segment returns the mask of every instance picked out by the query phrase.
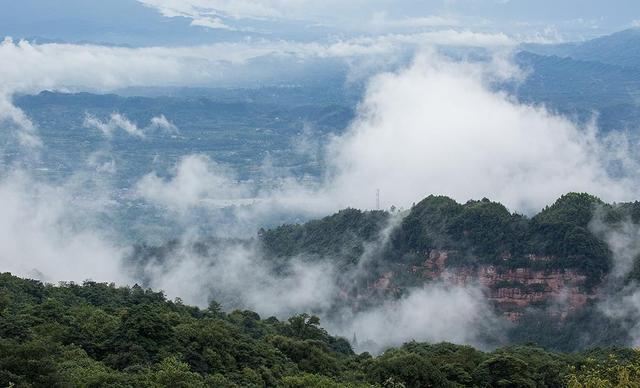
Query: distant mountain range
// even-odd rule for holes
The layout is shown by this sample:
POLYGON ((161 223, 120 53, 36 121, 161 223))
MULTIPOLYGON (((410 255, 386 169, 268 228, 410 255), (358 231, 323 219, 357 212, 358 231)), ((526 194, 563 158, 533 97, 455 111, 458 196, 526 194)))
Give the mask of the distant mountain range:
POLYGON ((527 77, 523 82, 506 84, 501 87, 517 96, 522 102, 540 104, 552 110, 584 123, 595 117, 602 132, 617 131, 637 132, 640 119, 640 29, 631 29, 614 34, 581 43, 572 43, 553 45, 523 45, 515 57, 516 63, 526 71, 527 77))
POLYGON ((523 45, 524 50, 543 55, 550 55, 569 58, 576 60, 597 62, 604 63, 616 66, 635 68, 640 67, 640 29, 634 28, 612 34, 583 42, 551 45, 531 44, 523 45))

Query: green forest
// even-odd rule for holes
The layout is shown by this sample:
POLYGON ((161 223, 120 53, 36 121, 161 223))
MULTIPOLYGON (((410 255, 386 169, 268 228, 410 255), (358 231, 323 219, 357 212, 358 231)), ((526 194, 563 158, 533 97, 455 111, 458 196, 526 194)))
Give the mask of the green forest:
MULTIPOLYGON (((612 293, 627 289, 640 280, 640 257, 634 257, 632 268, 614 283, 608 277, 613 265, 613 256, 602 233, 592 226, 596 222, 609 231, 623 230, 627 225, 640 229, 640 202, 609 204, 587 193, 567 193, 531 217, 512 212, 501 204, 485 198, 461 203, 444 196, 429 196, 406 210, 393 212, 346 209, 323 219, 261 231, 260 242, 267 255, 278 263, 296 256, 333 260, 346 274, 361 258, 367 245, 375 243, 388 225, 393 224, 386 242, 375 250, 367 260, 360 282, 369 283, 390 270, 397 275, 394 279, 398 295, 424 285, 427 280, 409 271, 414 266, 421 266, 430 250, 446 250, 450 253, 446 264, 447 268, 493 266, 500 271, 524 269, 544 272, 574 270, 586 277, 586 281, 580 286, 585 294, 605 288, 612 293), (546 257, 543 261, 532 260, 531 255, 546 257)), ((632 342, 628 328, 636 317, 612 318, 604 314, 593 299, 580 310, 568 312, 568 316, 560 321, 548 313, 549 304, 542 304, 525 309, 519 322, 506 333, 509 343, 534 343, 556 351, 573 352, 600 346, 623 346, 632 342)), ((365 299, 374 305, 381 296, 368 294, 365 299)), ((506 282, 509 287, 526 289, 515 280, 506 282)), ((354 293, 357 297, 363 295, 361 286, 354 293)))
POLYGON ((357 260, 364 250, 364 244, 377 240, 381 231, 393 216, 401 219, 391 233, 390 240, 380 254, 386 263, 414 264, 423 260, 424 253, 432 249, 447 249, 461 252, 456 261, 448 264, 464 265, 484 263, 506 265, 513 267, 541 266, 527 259, 527 255, 533 253, 550 256, 553 260, 543 263, 545 268, 577 268, 586 273, 594 285, 610 270, 611 258, 605 242, 590 230, 589 225, 596 215, 612 227, 623 221, 640 222, 640 203, 606 204, 598 198, 585 193, 568 193, 532 217, 510 212, 503 204, 484 199, 461 204, 446 196, 429 196, 404 212, 366 211, 347 209, 325 218, 298 225, 285 225, 269 230, 261 230, 260 237, 266 251, 273 256, 281 258, 302 254, 332 257, 345 266, 357 260), (509 253, 509 260, 504 260, 504 253, 509 253))
POLYGON ((185 305, 179 300, 170 301, 161 293, 135 286, 125 287, 92 282, 53 285, 19 278, 5 272, 0 278, 0 386, 24 387, 394 387, 640 387, 640 352, 622 348, 601 348, 570 354, 549 352, 533 344, 517 345, 486 352, 470 347, 446 343, 434 344, 411 342, 386 351, 382 355, 355 354, 347 340, 329 335, 321 326, 317 317, 304 314, 291 317, 285 321, 270 317, 265 319, 250 311, 223 312, 214 301, 206 310, 185 305))

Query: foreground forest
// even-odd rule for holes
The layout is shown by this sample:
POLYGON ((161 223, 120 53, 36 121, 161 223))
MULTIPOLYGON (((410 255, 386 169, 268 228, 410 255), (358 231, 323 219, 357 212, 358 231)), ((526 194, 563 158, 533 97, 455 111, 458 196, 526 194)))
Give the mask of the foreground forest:
POLYGON ((139 287, 117 287, 112 284, 95 283, 50 285, 5 274, 0 274, 0 386, 25 387, 365 387, 638 387, 640 379, 640 352, 624 348, 597 349, 571 354, 549 352, 533 344, 512 346, 488 352, 449 343, 433 344, 410 342, 375 357, 367 353, 355 354, 346 339, 333 337, 321 328, 318 318, 303 314, 281 321, 272 317, 264 319, 252 311, 222 312, 214 301, 205 310, 185 305, 179 300, 170 301, 161 293, 139 287))

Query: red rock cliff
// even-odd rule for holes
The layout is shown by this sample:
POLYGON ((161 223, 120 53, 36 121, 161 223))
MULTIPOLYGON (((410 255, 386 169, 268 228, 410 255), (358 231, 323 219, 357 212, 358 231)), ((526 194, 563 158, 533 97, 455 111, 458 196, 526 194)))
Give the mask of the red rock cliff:
MULTIPOLYGON (((426 259, 422 265, 410 267, 409 271, 414 275, 430 281, 442 281, 449 284, 462 286, 473 285, 481 285, 484 289, 488 299, 510 320, 517 321, 527 308, 544 305, 548 308, 550 313, 556 314, 562 318, 571 312, 580 309, 591 299, 596 297, 595 291, 587 292, 585 285, 587 277, 574 269, 550 270, 537 270, 529 268, 510 268, 498 265, 448 265, 448 260, 457 252, 433 250, 426 254, 426 259)), ((393 280, 394 272, 387 272, 370 286, 377 290, 388 290, 394 288, 393 280)), ((532 262, 553 260, 553 258, 531 254, 527 257, 532 262)), ((504 261, 511 258, 510 253, 506 252, 501 256, 504 261)))

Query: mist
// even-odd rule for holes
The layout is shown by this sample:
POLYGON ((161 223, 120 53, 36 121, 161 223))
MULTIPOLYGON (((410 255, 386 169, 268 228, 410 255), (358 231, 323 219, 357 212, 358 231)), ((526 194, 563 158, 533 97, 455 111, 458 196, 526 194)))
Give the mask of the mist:
POLYGON ((516 71, 505 71, 504 64, 484 65, 450 61, 432 52, 418 56, 412 65, 398 72, 382 74, 374 77, 370 83, 356 119, 345 135, 335 138, 329 148, 332 176, 327 185, 341 201, 357 207, 371 206, 364 194, 381 190, 385 205, 407 206, 429 194, 448 195, 459 201, 488 197, 504 204, 512 210, 528 214, 536 212, 563 194, 572 191, 593 193, 608 201, 630 200, 636 197, 638 179, 635 159, 620 140, 599 137, 595 123, 583 128, 566 118, 552 114, 542 106, 521 105, 510 96, 490 89, 493 81, 521 75, 516 71), (618 160, 625 168, 619 176, 613 176, 608 169, 618 160))
POLYGON ((50 282, 67 281, 75 281, 80 282, 87 279, 124 284, 130 284, 134 281, 123 269, 123 259, 129 250, 128 247, 114 244, 115 232, 107 230, 98 221, 103 213, 110 211, 110 198, 99 195, 100 187, 93 185, 92 192, 87 196, 84 185, 92 183, 77 177, 62 186, 51 186, 38 182, 22 171, 10 171, 0 181, 0 201, 3 207, 3 216, 0 220, 0 230, 2 237, 0 243, 0 262, 4 271, 11 272, 15 275, 39 279, 50 282))
MULTIPOLYGON (((398 300, 388 301, 372 309, 348 315, 344 319, 347 325, 333 329, 348 339, 350 333, 354 334, 358 342, 351 344, 359 351, 367 351, 373 354, 378 354, 390 347, 411 341, 438 343, 443 341, 471 345, 485 349, 494 347, 501 342, 500 334, 509 324, 494 313, 485 296, 482 287, 457 287, 444 284, 431 284, 415 290, 398 300)), ((328 322, 330 330, 334 323, 328 322)))
POLYGON ((612 255, 612 269, 603 283, 599 292, 600 296, 597 307, 608 317, 622 322, 632 341, 629 345, 635 347, 640 346, 640 293, 637 282, 632 275, 636 269, 640 253, 640 225, 628 216, 616 222, 607 222, 606 214, 601 208, 595 215, 590 224, 590 229, 606 243, 612 255))
MULTIPOLYGON (((87 168, 61 183, 42 182, 32 175, 28 164, 6 165, 0 185, 0 198, 6 213, 0 223, 3 238, 0 259, 6 271, 51 282, 92 279, 129 284, 140 283, 204 308, 214 298, 226 309, 246 308, 282 318, 301 312, 317 313, 331 330, 345 336, 357 335, 363 350, 377 351, 407 341, 449 341, 483 346, 485 324, 499 329, 502 322, 482 300, 483 288, 435 285, 410 290, 398 300, 383 300, 379 306, 359 311, 338 308, 343 285, 329 258, 295 257, 281 268, 266 260, 255 239, 258 228, 284 213, 300 215, 303 220, 348 207, 374 209, 376 189, 381 189, 383 209, 392 205, 406 207, 430 194, 444 194, 460 201, 485 197, 505 203, 511 210, 530 214, 568 191, 587 191, 612 202, 637 198, 638 176, 635 160, 626 152, 630 146, 620 139, 599 137, 595 122, 584 128, 539 106, 524 105, 491 87, 495 81, 524 76, 501 51, 488 63, 455 62, 427 49, 408 66, 371 78, 356 118, 343 135, 333 137, 322 152, 328 168, 317 180, 286 176, 265 162, 264 173, 275 176, 269 188, 238 180, 233 169, 206 155, 186 154, 165 176, 149 165, 149 172, 129 188, 128 197, 154 209, 159 219, 173 224, 177 245, 166 258, 153 257, 141 262, 131 262, 132 249, 109 218, 124 199, 113 194, 108 177, 118 165, 105 169, 87 160, 87 168), (197 242, 210 237, 228 239, 204 251, 196 249, 197 242), (219 227, 200 229, 203 219, 219 227), (610 165, 622 165, 624 169, 612 175, 610 165), (375 337, 376 344, 363 345, 375 337)), ((137 55, 129 68, 119 69, 120 50, 131 55, 135 50, 99 48, 90 59, 103 64, 98 79, 77 79, 61 64, 52 65, 51 78, 21 80, 14 90, 29 90, 78 83, 101 88, 152 83, 165 76, 168 83, 192 84, 211 79, 204 63, 193 68, 166 53, 147 57, 137 55), (147 74, 147 68, 160 69, 161 73, 147 74)), ((24 154, 37 158, 37 129, 22 112, 6 102, 1 114, 8 132, 16 129, 24 154)), ((109 138, 116 130, 143 139, 145 130, 116 112, 105 122, 88 115, 85 129, 99 131, 109 138)), ((4 41, 1 50, 28 55, 35 61, 59 49, 74 54, 75 47, 54 45, 42 47, 4 41)), ((392 224, 359 261, 367 261, 385 245, 392 224)), ((156 117, 148 126, 170 130, 172 124, 163 116, 156 117)), ((154 235, 146 235, 141 240, 154 241, 154 235)), ((359 273, 348 273, 351 279, 358 279, 359 273)), ((148 49, 151 55, 160 49, 148 49)))

